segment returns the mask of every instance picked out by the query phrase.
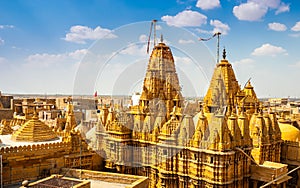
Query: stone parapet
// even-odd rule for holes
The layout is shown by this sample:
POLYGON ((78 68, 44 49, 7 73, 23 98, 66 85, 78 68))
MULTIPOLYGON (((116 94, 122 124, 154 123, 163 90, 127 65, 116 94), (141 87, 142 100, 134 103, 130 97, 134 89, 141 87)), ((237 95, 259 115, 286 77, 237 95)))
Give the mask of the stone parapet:
POLYGON ((29 153, 33 153, 33 154, 29 156, 35 156, 34 153, 50 153, 61 152, 71 150, 72 144, 69 142, 58 142, 54 143, 38 144, 23 146, 17 146, 5 147, 1 147, 0 152, 0 153, 3 157, 3 159, 10 157, 14 154, 17 154, 17 156, 28 155, 29 153))

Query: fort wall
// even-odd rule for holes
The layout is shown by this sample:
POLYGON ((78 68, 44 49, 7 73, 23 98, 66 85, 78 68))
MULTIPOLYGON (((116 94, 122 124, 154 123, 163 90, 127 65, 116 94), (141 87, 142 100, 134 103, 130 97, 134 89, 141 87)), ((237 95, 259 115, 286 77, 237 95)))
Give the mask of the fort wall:
POLYGON ((56 174, 60 173, 61 169, 67 166, 71 168, 75 167, 75 168, 98 169, 100 165, 102 160, 96 153, 84 149, 82 153, 77 152, 77 150, 73 150, 72 142, 58 142, 56 143, 37 144, 24 146, 4 147, 0 148, 0 155, 2 155, 3 167, 3 184, 6 185, 17 183, 26 180, 35 180, 39 179, 44 178, 52 174, 56 174))

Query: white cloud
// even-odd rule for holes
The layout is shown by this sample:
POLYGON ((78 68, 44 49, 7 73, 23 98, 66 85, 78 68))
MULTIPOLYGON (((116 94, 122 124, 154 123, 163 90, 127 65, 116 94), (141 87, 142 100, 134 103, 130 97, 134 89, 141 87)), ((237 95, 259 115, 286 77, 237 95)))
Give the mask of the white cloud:
POLYGON ((270 9, 275 9, 275 15, 285 12, 289 11, 289 5, 287 5, 279 0, 249 0, 245 3, 243 3, 233 8, 233 13, 239 20, 252 21, 257 21, 262 19, 270 9))
POLYGON ((188 10, 184 10, 186 11, 183 11, 174 16, 171 16, 167 15, 162 17, 161 19, 171 26, 182 27, 198 27, 202 25, 202 24, 206 24, 207 20, 207 17, 204 15, 196 11, 188 10))
POLYGON ((73 52, 67 53, 68 56, 76 60, 81 60, 88 52, 88 50, 86 49, 81 49, 77 50, 73 52))
POLYGON ((215 8, 220 7, 220 1, 218 0, 198 0, 196 6, 197 7, 198 7, 204 10, 214 9, 215 8))
POLYGON ((0 45, 3 45, 5 42, 1 37, 0 40, 0 45))
POLYGON ((300 61, 299 61, 294 64, 288 66, 293 67, 300 68, 300 61))
POLYGON ((247 58, 237 61, 231 63, 236 66, 243 65, 249 65, 254 63, 254 60, 249 58, 247 58))
POLYGON ((156 25, 156 30, 162 30, 163 29, 161 25, 156 25))
POLYGON ((209 34, 214 34, 218 32, 219 32, 223 35, 227 35, 230 29, 229 25, 221 22, 220 20, 210 20, 210 25, 214 27, 212 30, 205 30, 197 28, 196 31, 200 32, 198 33, 209 34))
POLYGON ((292 34, 289 34, 289 36, 297 38, 300 37, 300 33, 296 33, 292 34))
POLYGON ((290 8, 290 6, 284 3, 281 3, 277 10, 276 10, 275 14, 277 15, 284 12, 289 12, 290 8))
POLYGON ((144 34, 142 34, 141 36, 140 34, 139 41, 142 42, 147 42, 148 40, 148 36, 144 34))
MULTIPOLYGON (((147 46, 148 36, 144 34, 143 34, 139 36, 139 42, 137 43, 132 43, 130 44, 120 51, 115 53, 116 56, 119 52, 119 54, 135 56, 147 56, 147 46)), ((151 45, 149 47, 151 50, 151 45)), ((151 41, 150 41, 151 43, 153 42, 151 41)), ((151 39, 152 41, 152 38, 151 39)))
POLYGON ((83 44, 85 44, 87 40, 95 40, 109 38, 116 38, 117 36, 113 34, 112 30, 106 29, 99 26, 94 29, 91 28, 86 26, 76 25, 77 26, 72 26, 69 33, 67 33, 64 39, 65 40, 69 42, 73 42, 83 44))
POLYGON ((212 32, 213 33, 221 32, 223 36, 224 35, 227 35, 229 30, 230 30, 230 27, 226 24, 225 24, 218 20, 211 20, 210 23, 210 25, 214 26, 214 28, 212 32))
POLYGON ((17 49, 19 50, 22 49, 16 46, 12 46, 11 48, 13 49, 17 49))
POLYGON ((211 34, 213 32, 205 30, 197 28, 196 31, 200 33, 207 34, 211 34))
POLYGON ((176 65, 181 64, 189 65, 192 64, 193 61, 188 57, 184 57, 174 56, 174 60, 176 65))
POLYGON ((274 56, 282 54, 284 55, 288 55, 287 51, 283 48, 278 46, 274 46, 268 43, 266 44, 264 44, 260 47, 255 49, 252 53, 252 55, 257 56, 270 56, 274 57, 274 56))
POLYGON ((191 44, 196 42, 192 40, 189 40, 179 39, 178 43, 181 44, 191 44))
POLYGON ((268 8, 260 5, 260 4, 253 2, 247 2, 233 8, 233 13, 239 20, 252 21, 256 21, 261 19, 267 12, 268 8))
POLYGON ((248 0, 248 2, 253 2, 258 4, 263 7, 271 8, 275 9, 275 8, 279 7, 281 0, 248 0))
MULTIPOLYGON (((14 90, 21 93, 66 93, 70 94, 73 90, 75 85, 74 79, 77 74, 77 69, 81 64, 81 60, 87 52, 87 49, 75 50, 71 52, 61 53, 38 53, 30 55, 24 58, 22 62, 21 66, 12 60, 8 60, 14 63, 6 64, 11 66, 9 73, 5 73, 7 78, 12 81, 7 84, 10 90, 14 90), (16 76, 23 79, 18 79, 18 82, 13 81, 16 76), (33 83, 31 84, 25 84, 27 83, 33 83)), ((90 70, 85 76, 84 74, 86 80, 94 73, 90 70)), ((86 82, 83 84, 88 85, 86 82)), ((97 70, 94 67, 93 70, 97 70)), ((91 82, 89 79, 87 82, 91 82)))
POLYGON ((6 28, 11 29, 15 27, 12 25, 0 25, 0 29, 5 29, 6 28))
POLYGON ((270 30, 279 31, 284 31, 288 28, 283 24, 275 22, 272 23, 270 23, 269 22, 268 27, 270 30))
POLYGON ((133 43, 134 44, 131 44, 124 49, 119 52, 119 53, 124 55, 139 56, 147 56, 147 44, 141 45, 133 43))
POLYGON ((58 54, 48 54, 48 53, 29 55, 26 59, 26 66, 43 67, 49 67, 53 65, 59 65, 67 63, 70 64, 74 64, 79 62, 88 52, 88 50, 84 49, 80 49, 82 50, 77 50, 73 52, 58 54))
POLYGON ((300 31, 300 21, 298 21, 291 29, 293 31, 297 31, 295 32, 300 31))

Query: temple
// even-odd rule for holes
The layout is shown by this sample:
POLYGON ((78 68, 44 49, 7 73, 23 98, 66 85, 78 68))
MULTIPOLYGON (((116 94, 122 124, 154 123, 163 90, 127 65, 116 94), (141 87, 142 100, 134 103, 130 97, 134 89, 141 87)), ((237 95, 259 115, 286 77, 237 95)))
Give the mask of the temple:
POLYGON ((223 51, 223 58, 216 66, 207 93, 204 98, 200 111, 183 109, 183 99, 171 49, 162 41, 154 47, 150 57, 139 102, 137 106, 131 106, 129 110, 123 109, 114 109, 113 105, 102 107, 97 128, 98 149, 105 153, 106 159, 106 168, 116 172, 142 175, 150 178, 150 187, 255 187, 262 183, 263 179, 251 178, 250 170, 252 165, 267 167, 262 164, 267 161, 278 165, 280 161, 281 135, 278 123, 273 113, 263 109, 249 80, 243 89, 239 85, 231 65, 226 58, 226 50, 223 51))
POLYGON ((223 52, 223 57, 216 65, 212 75, 209 87, 202 101, 193 105, 182 96, 180 84, 172 52, 162 39, 159 43, 155 45, 149 59, 142 88, 137 102, 130 106, 117 105, 110 96, 104 101, 94 97, 86 102, 81 97, 76 107, 72 98, 56 99, 12 99, 12 96, 4 96, 0 94, 0 152, 3 177, 1 184, 8 185, 19 183, 25 180, 33 181, 39 179, 44 179, 34 183, 25 182, 27 186, 41 186, 46 182, 54 186, 56 182, 64 182, 72 187, 74 182, 84 182, 83 187, 89 187, 91 183, 77 179, 88 179, 104 183, 121 182, 122 186, 160 188, 184 188, 188 187, 197 188, 245 188, 270 187, 275 188, 300 187, 300 125, 299 117, 286 114, 283 110, 279 111, 277 106, 272 106, 258 99, 252 83, 248 80, 242 88, 235 75, 232 64, 227 60, 225 48, 223 52), (85 119, 83 112, 90 117, 85 119), (67 179, 65 175, 76 179, 67 179))

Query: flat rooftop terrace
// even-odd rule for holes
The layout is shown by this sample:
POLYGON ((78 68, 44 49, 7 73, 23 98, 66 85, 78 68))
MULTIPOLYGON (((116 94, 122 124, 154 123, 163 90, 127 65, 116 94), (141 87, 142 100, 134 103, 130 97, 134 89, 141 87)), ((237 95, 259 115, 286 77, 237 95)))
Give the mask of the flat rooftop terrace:
POLYGON ((65 174, 63 175, 70 178, 82 179, 87 180, 91 182, 91 187, 123 188, 147 188, 148 186, 148 177, 131 175, 125 174, 115 173, 96 171, 73 169, 63 168, 61 174, 65 174))

